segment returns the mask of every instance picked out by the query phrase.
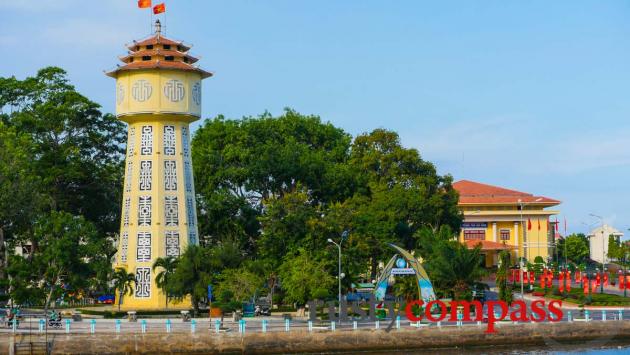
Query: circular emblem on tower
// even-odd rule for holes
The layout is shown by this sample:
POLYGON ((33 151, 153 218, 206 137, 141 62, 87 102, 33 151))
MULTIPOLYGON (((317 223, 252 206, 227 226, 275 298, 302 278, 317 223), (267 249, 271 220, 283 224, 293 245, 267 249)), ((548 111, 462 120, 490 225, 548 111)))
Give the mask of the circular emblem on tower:
POLYGON ((143 102, 148 100, 151 96, 152 92, 152 87, 150 83, 146 80, 136 80, 132 86, 132 95, 134 99, 139 102, 143 102))
POLYGON ((185 92, 184 85, 181 81, 173 79, 166 82, 164 86, 164 94, 167 99, 172 102, 178 102, 184 99, 185 92))
POLYGON ((122 84, 118 84, 117 89, 116 100, 118 105, 119 105, 124 101, 125 89, 123 85, 122 84))
POLYGON ((192 98, 195 104, 198 106, 201 104, 201 84, 200 82, 196 82, 193 86, 192 91, 192 98))

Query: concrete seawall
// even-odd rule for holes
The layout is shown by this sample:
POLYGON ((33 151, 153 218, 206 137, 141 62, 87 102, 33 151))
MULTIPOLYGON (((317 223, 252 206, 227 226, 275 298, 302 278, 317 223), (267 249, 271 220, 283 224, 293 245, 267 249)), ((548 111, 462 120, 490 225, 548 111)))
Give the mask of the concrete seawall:
MULTIPOLYGON (((84 354, 88 353, 111 354, 126 354, 131 353, 158 354, 171 353, 262 354, 302 352, 350 352, 384 350, 455 348, 469 348, 516 344, 527 345, 545 345, 551 348, 560 344, 594 342, 598 347, 608 343, 623 341, 630 342, 630 321, 611 321, 607 322, 590 322, 527 324, 505 324, 497 325, 497 333, 491 334, 484 333, 486 326, 468 326, 460 328, 449 327, 393 330, 389 333, 382 330, 375 330, 295 332, 248 333, 242 336, 238 333, 227 333, 218 335, 210 332, 200 332, 196 334, 181 333, 114 334, 99 333, 94 335, 87 334, 49 335, 54 354, 84 354)), ((12 335, 4 333, 0 335, 0 354, 10 353, 14 342, 24 344, 29 342, 29 335, 12 335)), ((43 342, 45 337, 32 335, 30 341, 43 342)))

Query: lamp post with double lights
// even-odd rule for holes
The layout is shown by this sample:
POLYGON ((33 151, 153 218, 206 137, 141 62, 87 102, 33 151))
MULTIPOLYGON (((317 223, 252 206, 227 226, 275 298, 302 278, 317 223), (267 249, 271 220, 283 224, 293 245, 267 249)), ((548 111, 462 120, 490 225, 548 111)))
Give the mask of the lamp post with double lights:
POLYGON ((600 291, 602 294, 604 293, 603 288, 603 281, 605 266, 605 247, 604 228, 604 224, 603 217, 590 213, 589 215, 593 217, 597 218, 601 221, 601 225, 602 231, 601 229, 602 237, 602 264, 601 271, 602 271, 601 275, 600 286, 601 284, 600 291))
POLYGON ((327 241, 330 243, 334 244, 338 249, 338 300, 340 312, 342 306, 341 302, 342 298, 341 287, 341 280, 343 276, 341 272, 341 260, 342 256, 341 247, 342 242, 346 239, 348 235, 348 231, 347 230, 342 232, 341 239, 339 243, 334 242, 330 237, 327 241))

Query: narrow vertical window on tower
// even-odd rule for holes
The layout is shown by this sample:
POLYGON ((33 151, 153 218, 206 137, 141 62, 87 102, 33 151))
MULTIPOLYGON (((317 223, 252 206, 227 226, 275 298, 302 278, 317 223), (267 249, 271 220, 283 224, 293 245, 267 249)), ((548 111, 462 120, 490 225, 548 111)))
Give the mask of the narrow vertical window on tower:
POLYGON ((125 199, 123 211, 123 225, 124 227, 128 227, 130 223, 130 212, 131 202, 130 197, 126 197, 125 199))
POLYGON ((165 196, 165 220, 166 226, 178 226, 178 202, 176 196, 165 196))
POLYGON ((120 263, 122 263, 123 264, 127 262, 128 244, 128 232, 124 232, 121 234, 120 249, 120 259, 119 257, 120 263))
POLYGON ((128 160, 127 163, 127 170, 125 178, 125 192, 131 192, 132 175, 133 167, 133 162, 130 160, 128 160))
POLYGON ((141 155, 151 155, 153 150, 153 131, 152 126, 143 126, 142 128, 141 139, 141 155))
POLYGON ((151 196, 139 196, 138 215, 138 226, 151 226, 151 196))
POLYGON ((192 192, 192 175, 190 162, 186 161, 184 161, 184 175, 185 191, 188 192, 192 192))
POLYGON ((151 276, 149 267, 137 267, 136 270, 136 280, 135 297, 140 298, 149 298, 151 295, 150 289, 151 283, 151 276))
POLYGON ((164 154, 167 155, 175 155, 175 147, 176 143, 175 138, 175 127, 170 125, 166 125, 168 126, 164 126, 163 138, 164 154))
POLYGON ((186 198, 186 203, 187 221, 189 228, 195 226, 194 211, 193 207, 194 205, 192 197, 188 196, 186 198))
POLYGON ((152 162, 150 161, 141 161, 140 168, 139 189, 143 191, 146 191, 151 190, 152 170, 152 162))
POLYGON ((130 127, 129 132, 127 146, 127 154, 129 157, 133 156, 135 147, 135 127, 130 127))
POLYGON ((189 155, 190 150, 189 145, 189 140, 188 129, 187 127, 183 127, 181 128, 182 142, 182 149, 184 157, 188 157, 189 155))
POLYGON ((177 182, 176 165, 176 161, 172 160, 164 160, 164 189, 167 191, 177 191, 177 182))

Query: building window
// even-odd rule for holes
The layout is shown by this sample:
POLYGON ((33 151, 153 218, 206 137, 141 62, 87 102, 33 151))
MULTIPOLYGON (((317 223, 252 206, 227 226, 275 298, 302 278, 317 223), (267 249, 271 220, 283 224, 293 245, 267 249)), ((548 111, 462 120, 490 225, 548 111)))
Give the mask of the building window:
POLYGON ((485 240, 485 230, 464 230, 464 240, 485 240))
POLYGON ((165 44, 163 45, 163 49, 168 50, 172 49, 171 48, 171 45, 165 44))
POLYGON ((174 61, 174 56, 165 56, 165 60, 168 61, 174 61))
POLYGON ((183 61, 186 63, 188 63, 189 62, 188 57, 184 57, 183 61))
POLYGON ((505 241, 509 240, 510 238, 510 230, 508 229, 501 229, 500 232, 500 240, 505 241))
POLYGON ((132 56, 129 60, 130 63, 134 61, 134 59, 132 56))
POLYGON ((152 45, 147 45, 146 48, 147 50, 152 49, 155 47, 152 45))
POLYGON ((145 61, 149 61, 151 60, 151 56, 142 56, 142 60, 145 61))

